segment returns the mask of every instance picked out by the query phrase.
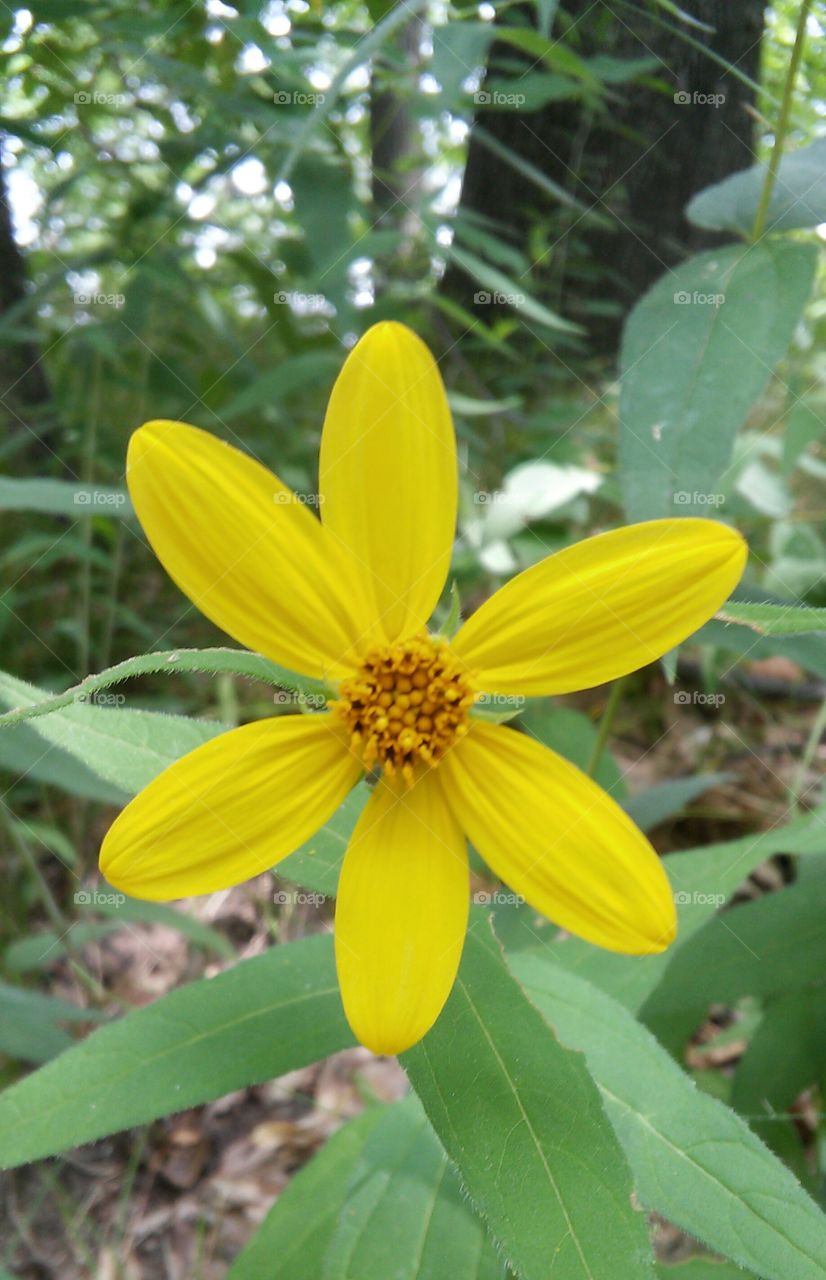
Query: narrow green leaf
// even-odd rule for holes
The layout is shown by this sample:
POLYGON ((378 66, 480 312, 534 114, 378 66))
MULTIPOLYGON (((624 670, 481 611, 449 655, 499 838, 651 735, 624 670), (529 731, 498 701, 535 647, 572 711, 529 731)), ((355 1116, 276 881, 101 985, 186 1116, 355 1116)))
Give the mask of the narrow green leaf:
POLYGON ((563 319, 527 293, 524 282, 516 281, 486 261, 464 249, 453 246, 450 250, 450 255, 461 269, 482 287, 482 293, 488 295, 485 300, 489 302, 503 302, 525 317, 554 330, 570 333, 582 333, 581 327, 563 319))
POLYGON ((672 1265, 658 1264, 655 1268, 657 1280, 752 1280, 754 1273, 748 1272, 737 1266, 724 1262, 711 1259, 692 1259, 672 1265))
POLYGON ((98 1016, 95 1011, 85 1010, 64 1000, 35 991, 0 983, 0 1052, 12 1058, 38 1064, 54 1058, 73 1044, 72 1038, 63 1027, 63 1023, 96 1021, 98 1016))
POLYGON ((725 1256, 769 1280, 823 1280, 826 1275, 826 1218, 788 1170, 728 1107, 700 1091, 646 1029, 607 995, 543 957, 522 953, 512 959, 514 973, 565 1045, 583 1052, 634 1174, 637 1192, 642 1203, 725 1256))
POLYGON ((818 253, 813 245, 769 240, 748 248, 739 245, 721 248, 691 258, 657 281, 632 311, 624 331, 621 356, 620 438, 619 463, 626 513, 630 520, 683 515, 719 515, 722 479, 731 461, 735 435, 788 347, 812 284, 818 253))
POLYGON ((0 511, 22 511, 76 518, 102 515, 120 519, 134 518, 134 510, 125 489, 101 485, 89 485, 48 478, 21 478, 0 476, 0 511))
POLYGON ((826 632, 826 608, 811 608, 795 605, 753 604, 730 601, 715 615, 721 622, 742 624, 762 635, 782 636, 807 634, 813 632, 826 632))
POLYGON ((198 1104, 311 1063, 355 1043, 344 1018, 335 975, 332 939, 325 934, 275 948, 215 977, 190 984, 94 1032, 87 1039, 0 1095, 0 1168, 19 1165, 198 1104))
MULTIPOLYGON (((130 795, 135 794, 172 762, 228 728, 222 724, 157 713, 77 704, 71 704, 53 713, 33 720, 30 726, 45 743, 59 748, 103 779, 130 795)), ((50 697, 44 691, 4 673, 0 673, 0 703, 16 709, 37 705, 50 697)))
POLYGON ((650 1254, 644 1218, 632 1208, 630 1177, 599 1104, 598 1094, 581 1060, 561 1047, 508 972, 483 913, 475 913, 474 927, 469 932, 457 981, 444 1012, 427 1037, 403 1056, 404 1064, 429 1117, 466 1189, 523 1280, 546 1280, 552 1269, 568 1280, 641 1280, 649 1275, 650 1254))
MULTIPOLYGON (((313 700, 312 705, 321 707, 326 700, 326 690, 321 682, 289 672, 260 655, 243 650, 213 648, 164 651, 135 656, 84 680, 59 694, 44 697, 39 701, 24 705, 0 715, 0 727, 36 718, 75 704, 93 701, 96 693, 129 679, 148 674, 176 674, 180 673, 231 674, 290 690, 313 700)), ((104 697, 98 704, 105 709, 108 705, 104 697)))
POLYGON ((711 788, 719 785, 727 779, 728 775, 721 773, 710 773, 676 779, 657 784, 625 800, 622 806, 642 831, 649 831, 661 823, 678 814, 695 799, 711 788))

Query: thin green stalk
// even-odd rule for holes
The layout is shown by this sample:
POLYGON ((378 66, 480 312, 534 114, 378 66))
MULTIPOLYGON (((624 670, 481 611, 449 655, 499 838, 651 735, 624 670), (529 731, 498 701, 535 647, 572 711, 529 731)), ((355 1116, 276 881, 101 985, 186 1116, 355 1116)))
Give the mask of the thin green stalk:
MULTIPOLYGON (((92 575, 91 558, 93 534, 93 523, 91 514, 83 520, 83 555, 80 569, 78 635, 78 663, 81 676, 89 675, 91 656, 91 621, 92 575)), ((101 395, 102 372, 100 355, 96 352, 93 365, 92 391, 85 435, 82 468, 82 482, 91 489, 93 485, 101 395)), ((90 511, 95 510, 92 504, 90 511)))
POLYGON ((797 815, 800 811, 800 803, 805 787, 807 773, 814 759, 820 741, 826 731, 826 699, 824 699, 812 726, 798 767, 792 780, 789 791, 791 807, 797 815))
POLYGON ((607 742, 625 685, 627 677, 622 677, 614 681, 599 726, 597 737, 588 763, 587 772, 590 777, 594 777, 607 742))
POLYGON ((807 22, 813 0, 803 0, 799 13, 795 39, 785 81, 772 150, 752 230, 752 240, 757 242, 763 234, 784 148, 789 126, 794 87, 805 43, 807 22))

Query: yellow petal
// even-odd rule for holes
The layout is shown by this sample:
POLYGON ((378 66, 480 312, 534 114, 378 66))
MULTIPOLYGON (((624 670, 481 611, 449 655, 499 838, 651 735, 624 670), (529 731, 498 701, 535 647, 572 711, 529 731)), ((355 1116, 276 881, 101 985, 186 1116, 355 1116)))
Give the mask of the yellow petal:
POLYGON ((380 781, 359 821, 346 854, 338 889, 335 925, 337 967, 345 1013, 358 1040, 377 1054, 398 1054, 421 1038, 435 1022, 452 987, 460 958, 468 917, 468 865, 464 838, 444 799, 436 774, 428 773, 409 792, 380 781))
POLYGON ((514 730, 475 721, 468 736, 444 759, 445 787, 452 808, 467 835, 489 866, 511 889, 560 926, 608 949, 630 954, 656 953, 666 948, 675 936, 676 919, 673 895, 662 864, 646 838, 607 794, 576 767, 529 737, 514 730))
POLYGON ((457 510, 457 460, 452 420, 439 371, 428 349, 414 333, 399 323, 383 322, 369 329, 349 356, 333 388, 322 435, 320 461, 321 518, 326 528, 345 545, 359 562, 388 639, 393 640, 423 629, 438 600, 448 573, 457 510))
POLYGON ((295 671, 321 678, 339 678, 351 670, 371 625, 357 574, 344 552, 323 529, 318 519, 270 471, 243 453, 206 432, 181 423, 154 420, 133 433, 128 452, 128 485, 140 522, 153 549, 174 581, 207 617, 246 646, 295 671))
POLYGON ((236 884, 267 870, 307 840, 333 814, 359 777, 360 767, 345 746, 330 714, 273 718, 249 724, 216 737, 169 766, 126 806, 109 830, 100 853, 100 869, 109 883, 133 897, 162 900, 210 892, 236 884))
POLYGON ((497 592, 463 625, 452 644, 456 652, 477 674, 479 685, 490 692, 534 696, 589 688, 634 671, 663 655, 705 623, 728 597, 742 575, 747 555, 746 543, 735 531, 716 521, 684 518, 641 523, 592 537, 551 556, 515 577, 497 592))

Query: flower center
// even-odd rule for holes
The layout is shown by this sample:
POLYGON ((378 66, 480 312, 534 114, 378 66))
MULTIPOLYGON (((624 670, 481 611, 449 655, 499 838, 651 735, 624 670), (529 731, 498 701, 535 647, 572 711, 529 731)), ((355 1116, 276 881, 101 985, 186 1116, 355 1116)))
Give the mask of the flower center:
POLYGON ((417 766, 433 767, 468 729, 468 713, 476 695, 465 671, 444 641, 422 634, 394 644, 370 649, 357 675, 342 681, 336 709, 350 731, 350 744, 368 771, 379 765, 392 778, 398 771, 409 785, 413 783, 417 766))

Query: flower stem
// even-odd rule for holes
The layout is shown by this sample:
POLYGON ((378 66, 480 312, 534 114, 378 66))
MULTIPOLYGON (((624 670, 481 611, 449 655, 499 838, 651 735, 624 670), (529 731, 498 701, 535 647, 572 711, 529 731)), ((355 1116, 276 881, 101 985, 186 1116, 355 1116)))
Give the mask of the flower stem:
POLYGON ((788 130, 794 87, 805 43, 807 21, 813 0, 803 0, 800 7, 795 39, 784 85, 780 109, 776 127, 774 141, 752 230, 752 239, 755 243, 760 239, 764 231, 771 199, 775 186, 788 130))
POLYGON ((610 733, 618 706, 623 692, 627 677, 622 677, 614 681, 601 718, 597 735, 588 764, 587 771, 588 775, 593 778, 598 767, 610 733))

